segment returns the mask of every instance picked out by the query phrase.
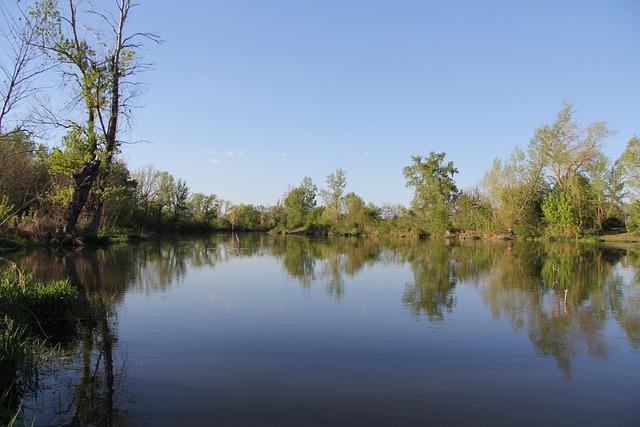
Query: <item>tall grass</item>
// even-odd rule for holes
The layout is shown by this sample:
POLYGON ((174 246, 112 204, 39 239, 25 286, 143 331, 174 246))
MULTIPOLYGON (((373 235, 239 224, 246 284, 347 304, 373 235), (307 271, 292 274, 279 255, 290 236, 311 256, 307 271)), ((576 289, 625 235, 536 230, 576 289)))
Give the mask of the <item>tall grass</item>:
POLYGON ((20 401, 25 391, 34 390, 37 381, 38 365, 46 360, 55 349, 47 340, 48 336, 46 331, 73 322, 73 309, 79 294, 69 281, 58 281, 47 283, 37 281, 29 274, 25 274, 13 264, 10 268, 0 274, 0 424, 5 425, 15 423, 20 410, 20 401))

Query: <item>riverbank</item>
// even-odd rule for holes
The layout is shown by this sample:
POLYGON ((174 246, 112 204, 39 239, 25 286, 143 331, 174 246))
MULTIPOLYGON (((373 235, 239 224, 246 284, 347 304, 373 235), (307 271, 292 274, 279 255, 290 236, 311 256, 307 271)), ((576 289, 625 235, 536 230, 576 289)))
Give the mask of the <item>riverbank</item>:
POLYGON ((0 274, 0 336, 0 424, 6 425, 16 416, 16 412, 20 410, 21 402, 25 394, 37 387, 39 366, 52 356, 60 346, 56 342, 56 337, 66 335, 65 331, 72 328, 77 319, 74 311, 79 295, 78 290, 67 280, 44 282, 34 280, 30 274, 21 270, 14 263, 9 263, 9 267, 0 274))

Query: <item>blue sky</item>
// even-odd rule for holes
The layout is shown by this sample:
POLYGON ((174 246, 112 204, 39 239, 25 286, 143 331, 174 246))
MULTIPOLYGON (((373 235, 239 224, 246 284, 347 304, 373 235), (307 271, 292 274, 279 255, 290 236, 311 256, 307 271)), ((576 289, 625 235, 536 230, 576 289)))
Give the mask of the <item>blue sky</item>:
POLYGON ((615 157, 633 134, 640 134, 640 1, 478 1, 274 0, 180 1, 143 1, 131 19, 136 30, 157 31, 166 42, 158 47, 150 47, 146 55, 156 68, 143 77, 149 88, 139 102, 144 106, 136 115, 132 138, 151 142, 124 147, 123 156, 132 168, 151 164, 186 180, 194 191, 213 193, 235 202, 272 203, 306 175, 320 185, 328 173, 339 167, 346 169, 350 189, 375 202, 409 202, 411 195, 401 174, 411 155, 444 150, 460 170, 457 180, 461 187, 474 186, 495 157, 507 157, 516 144, 526 144, 537 126, 552 120, 565 99, 574 103, 581 123, 605 119, 618 134, 607 142, 607 152, 615 157))

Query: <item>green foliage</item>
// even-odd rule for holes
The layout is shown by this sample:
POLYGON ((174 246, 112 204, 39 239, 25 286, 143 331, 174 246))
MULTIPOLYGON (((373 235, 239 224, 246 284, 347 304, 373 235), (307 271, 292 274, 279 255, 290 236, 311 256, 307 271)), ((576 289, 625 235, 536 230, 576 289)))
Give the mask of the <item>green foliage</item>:
POLYGON ((44 340, 31 335, 27 327, 6 318, 0 321, 0 423, 8 425, 14 425, 20 412, 20 397, 22 390, 34 388, 38 365, 48 354, 44 340))
POLYGON ((26 324, 31 324, 35 327, 52 326, 67 322, 71 319, 73 306, 78 296, 77 290, 67 281, 58 281, 47 283, 36 281, 29 275, 22 275, 13 270, 6 270, 0 277, 0 310, 12 318, 26 324))
POLYGON ((343 196, 346 186, 346 172, 340 168, 334 172, 327 176, 326 183, 328 188, 321 190, 321 196, 325 205, 325 211, 334 223, 337 223, 342 215, 345 201, 343 196))
POLYGON ((548 194, 542 205, 542 209, 547 227, 546 232, 551 237, 559 237, 568 238, 577 237, 580 233, 580 222, 579 213, 575 201, 569 191, 565 190, 557 190, 548 194))
POLYGON ((430 152, 427 157, 412 156, 412 164, 404 168, 403 172, 407 182, 407 186, 414 188, 415 193, 412 203, 412 207, 418 217, 419 225, 432 235, 443 235, 451 226, 450 220, 458 194, 458 189, 453 178, 458 171, 451 162, 444 163, 445 153, 430 152))
POLYGON ((626 223, 628 231, 633 234, 640 236, 640 200, 637 200, 631 204, 631 211, 626 223))
POLYGON ((286 224, 287 228, 292 229, 298 228, 307 224, 310 215, 316 206, 316 200, 317 188, 309 177, 305 177, 300 186, 294 188, 285 196, 284 205, 286 213, 286 224))
POLYGON ((479 195, 463 192, 458 196, 455 212, 452 219, 452 224, 454 228, 466 231, 481 233, 489 233, 494 231, 493 222, 493 213, 491 208, 487 203, 483 202, 479 195))
POLYGON ((0 274, 0 331, 0 423, 14 419, 22 392, 33 387, 36 381, 38 364, 47 358, 50 353, 47 349, 47 343, 43 336, 45 330, 73 322, 72 311, 78 297, 78 292, 67 280, 48 283, 36 281, 28 274, 23 274, 15 265, 0 274))
POLYGON ((640 197, 640 137, 634 136, 628 142, 624 152, 622 154, 617 162, 619 166, 625 183, 629 191, 636 197, 640 197))

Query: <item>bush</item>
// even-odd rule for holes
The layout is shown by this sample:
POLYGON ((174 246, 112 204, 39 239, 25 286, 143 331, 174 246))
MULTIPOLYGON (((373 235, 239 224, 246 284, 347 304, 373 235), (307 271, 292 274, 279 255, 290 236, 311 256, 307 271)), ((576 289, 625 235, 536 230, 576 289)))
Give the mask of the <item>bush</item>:
POLYGON ((580 232, 579 215, 578 210, 571 195, 566 191, 555 191, 548 194, 542 205, 542 209, 546 225, 546 233, 548 237, 557 238, 564 238, 577 237, 580 232))

